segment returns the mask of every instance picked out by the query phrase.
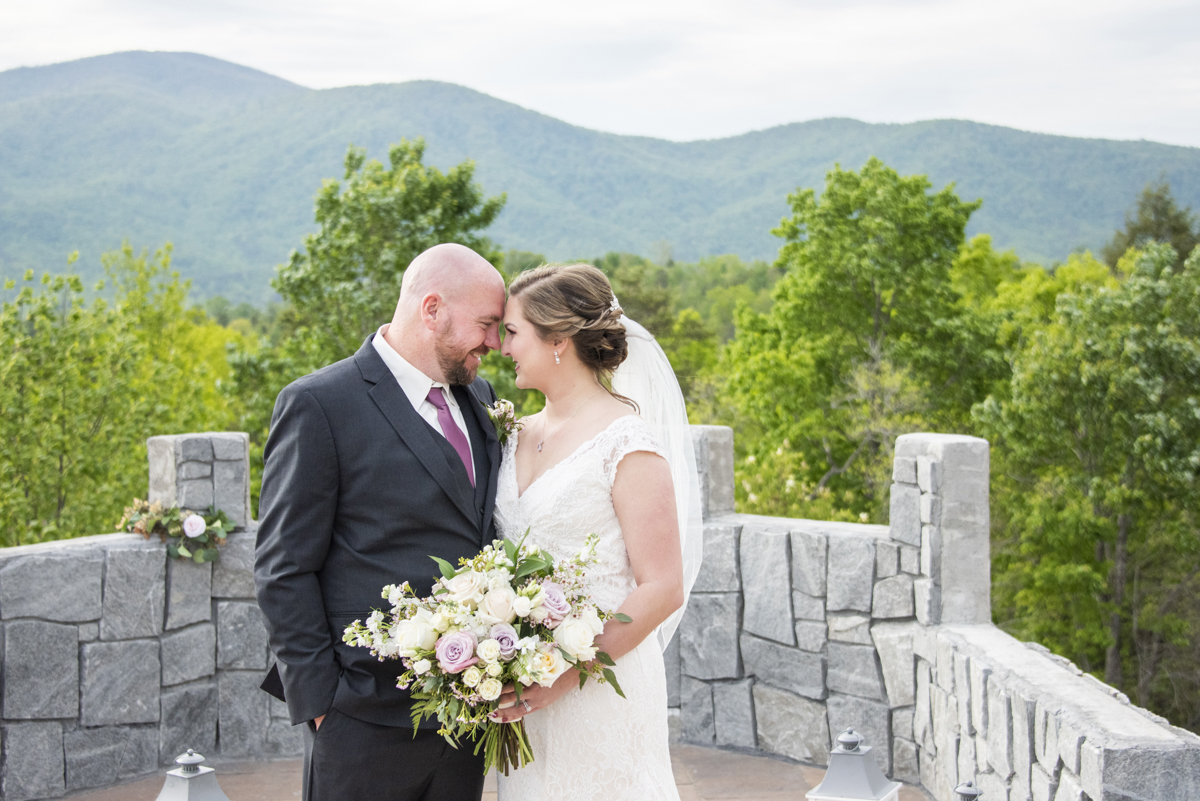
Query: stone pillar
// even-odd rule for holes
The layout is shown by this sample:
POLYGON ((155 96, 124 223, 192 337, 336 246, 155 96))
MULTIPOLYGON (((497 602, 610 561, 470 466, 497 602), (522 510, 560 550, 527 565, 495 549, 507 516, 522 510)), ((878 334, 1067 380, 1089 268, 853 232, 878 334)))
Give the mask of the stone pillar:
POLYGON ((149 464, 149 501, 202 511, 213 505, 225 512, 238 527, 247 527, 250 518, 248 434, 240 432, 210 432, 152 437, 147 440, 149 464))
POLYGON ((703 519, 707 520, 734 512, 734 463, 733 430, 725 426, 695 426, 691 427, 699 478, 703 519))
POLYGON ((920 546, 921 577, 914 582, 917 618, 923 625, 991 623, 990 580, 989 442, 970 436, 924 433, 903 435, 897 439, 891 506, 892 539, 920 546))

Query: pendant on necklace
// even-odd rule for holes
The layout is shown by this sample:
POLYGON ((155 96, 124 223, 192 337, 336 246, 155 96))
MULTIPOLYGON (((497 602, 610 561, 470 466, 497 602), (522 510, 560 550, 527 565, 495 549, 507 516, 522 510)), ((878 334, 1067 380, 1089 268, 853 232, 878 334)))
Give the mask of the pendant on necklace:
POLYGON ((537 445, 537 452, 541 452, 542 451, 542 447, 544 443, 544 440, 537 445))

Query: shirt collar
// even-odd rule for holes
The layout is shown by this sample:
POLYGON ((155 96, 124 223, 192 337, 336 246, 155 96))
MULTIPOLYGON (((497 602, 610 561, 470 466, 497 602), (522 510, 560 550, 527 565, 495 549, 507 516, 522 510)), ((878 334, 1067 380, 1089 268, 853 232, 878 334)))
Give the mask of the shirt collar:
POLYGON ((433 386, 441 387, 445 398, 448 404, 457 407, 457 402, 449 386, 440 382, 436 382, 406 360, 389 345, 384 337, 389 325, 385 324, 379 328, 371 343, 414 408, 419 410, 422 403, 426 402, 429 391, 433 386))

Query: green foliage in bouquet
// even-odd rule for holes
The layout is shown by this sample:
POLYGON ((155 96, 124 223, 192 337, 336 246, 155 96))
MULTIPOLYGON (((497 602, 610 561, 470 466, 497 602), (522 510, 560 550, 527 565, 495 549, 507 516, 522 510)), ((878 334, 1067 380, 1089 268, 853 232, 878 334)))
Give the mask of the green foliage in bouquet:
POLYGON ((199 564, 216 561, 219 557, 218 547, 225 544, 228 534, 235 526, 225 513, 211 505, 203 514, 175 506, 169 507, 135 498, 132 505, 125 508, 123 517, 118 524, 118 529, 125 532, 141 534, 148 539, 155 534, 167 545, 168 557, 180 559, 190 559, 199 564))

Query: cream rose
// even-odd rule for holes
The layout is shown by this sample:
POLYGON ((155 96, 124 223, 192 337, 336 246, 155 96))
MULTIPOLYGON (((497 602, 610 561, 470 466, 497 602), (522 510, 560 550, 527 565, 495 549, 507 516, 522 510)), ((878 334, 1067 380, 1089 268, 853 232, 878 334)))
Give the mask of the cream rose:
POLYGON ((391 628, 391 638, 396 644, 398 656, 411 657, 416 656, 417 651, 427 651, 433 648, 438 638, 438 634, 431 622, 432 615, 426 610, 422 609, 412 618, 400 621, 391 628))
POLYGON ((587 607, 576 615, 591 628, 594 635, 598 636, 603 632, 604 624, 594 607, 587 607))
POLYGON ((517 616, 514 611, 514 606, 517 596, 510 586, 504 585, 487 592, 479 606, 479 614, 493 619, 493 623, 511 623, 517 616))
POLYGON ((464 684, 469 687, 476 687, 483 678, 483 674, 478 667, 472 666, 463 672, 461 677, 464 684))
POLYGON ((530 620, 536 623, 542 623, 547 618, 548 613, 544 608, 539 606, 531 610, 528 616, 530 620))
POLYGON ((432 665, 431 661, 427 659, 419 659, 413 665, 413 670, 415 674, 420 675, 426 673, 431 669, 432 665))
POLYGON ((543 675, 539 681, 539 685, 550 688, 561 674, 570 668, 570 664, 562 655, 559 648, 552 646, 545 651, 539 652, 538 657, 543 675))
POLYGON ((593 646, 595 634, 592 627, 587 621, 574 616, 570 616, 563 620, 554 631, 554 640, 563 651, 573 658, 584 661, 589 661, 595 657, 596 650, 593 646))
POLYGON ((496 700, 501 695, 503 684, 496 678, 489 677, 485 679, 479 684, 478 691, 483 698, 488 701, 496 700))
POLYGON ((513 603, 513 611, 516 616, 523 618, 528 616, 532 608, 530 599, 524 596, 517 596, 513 603))
POLYGON ((444 580, 443 585, 447 589, 446 598, 473 609, 487 591, 488 583, 485 575, 476 571, 466 571, 450 579, 444 580))
POLYGON ((476 649, 475 655, 485 662, 491 663, 499 661, 501 654, 501 647, 499 642, 494 639, 488 639, 479 643, 476 649))
POLYGON ((486 670, 487 675, 493 677, 499 677, 503 671, 503 666, 498 662, 493 662, 488 664, 486 670))

